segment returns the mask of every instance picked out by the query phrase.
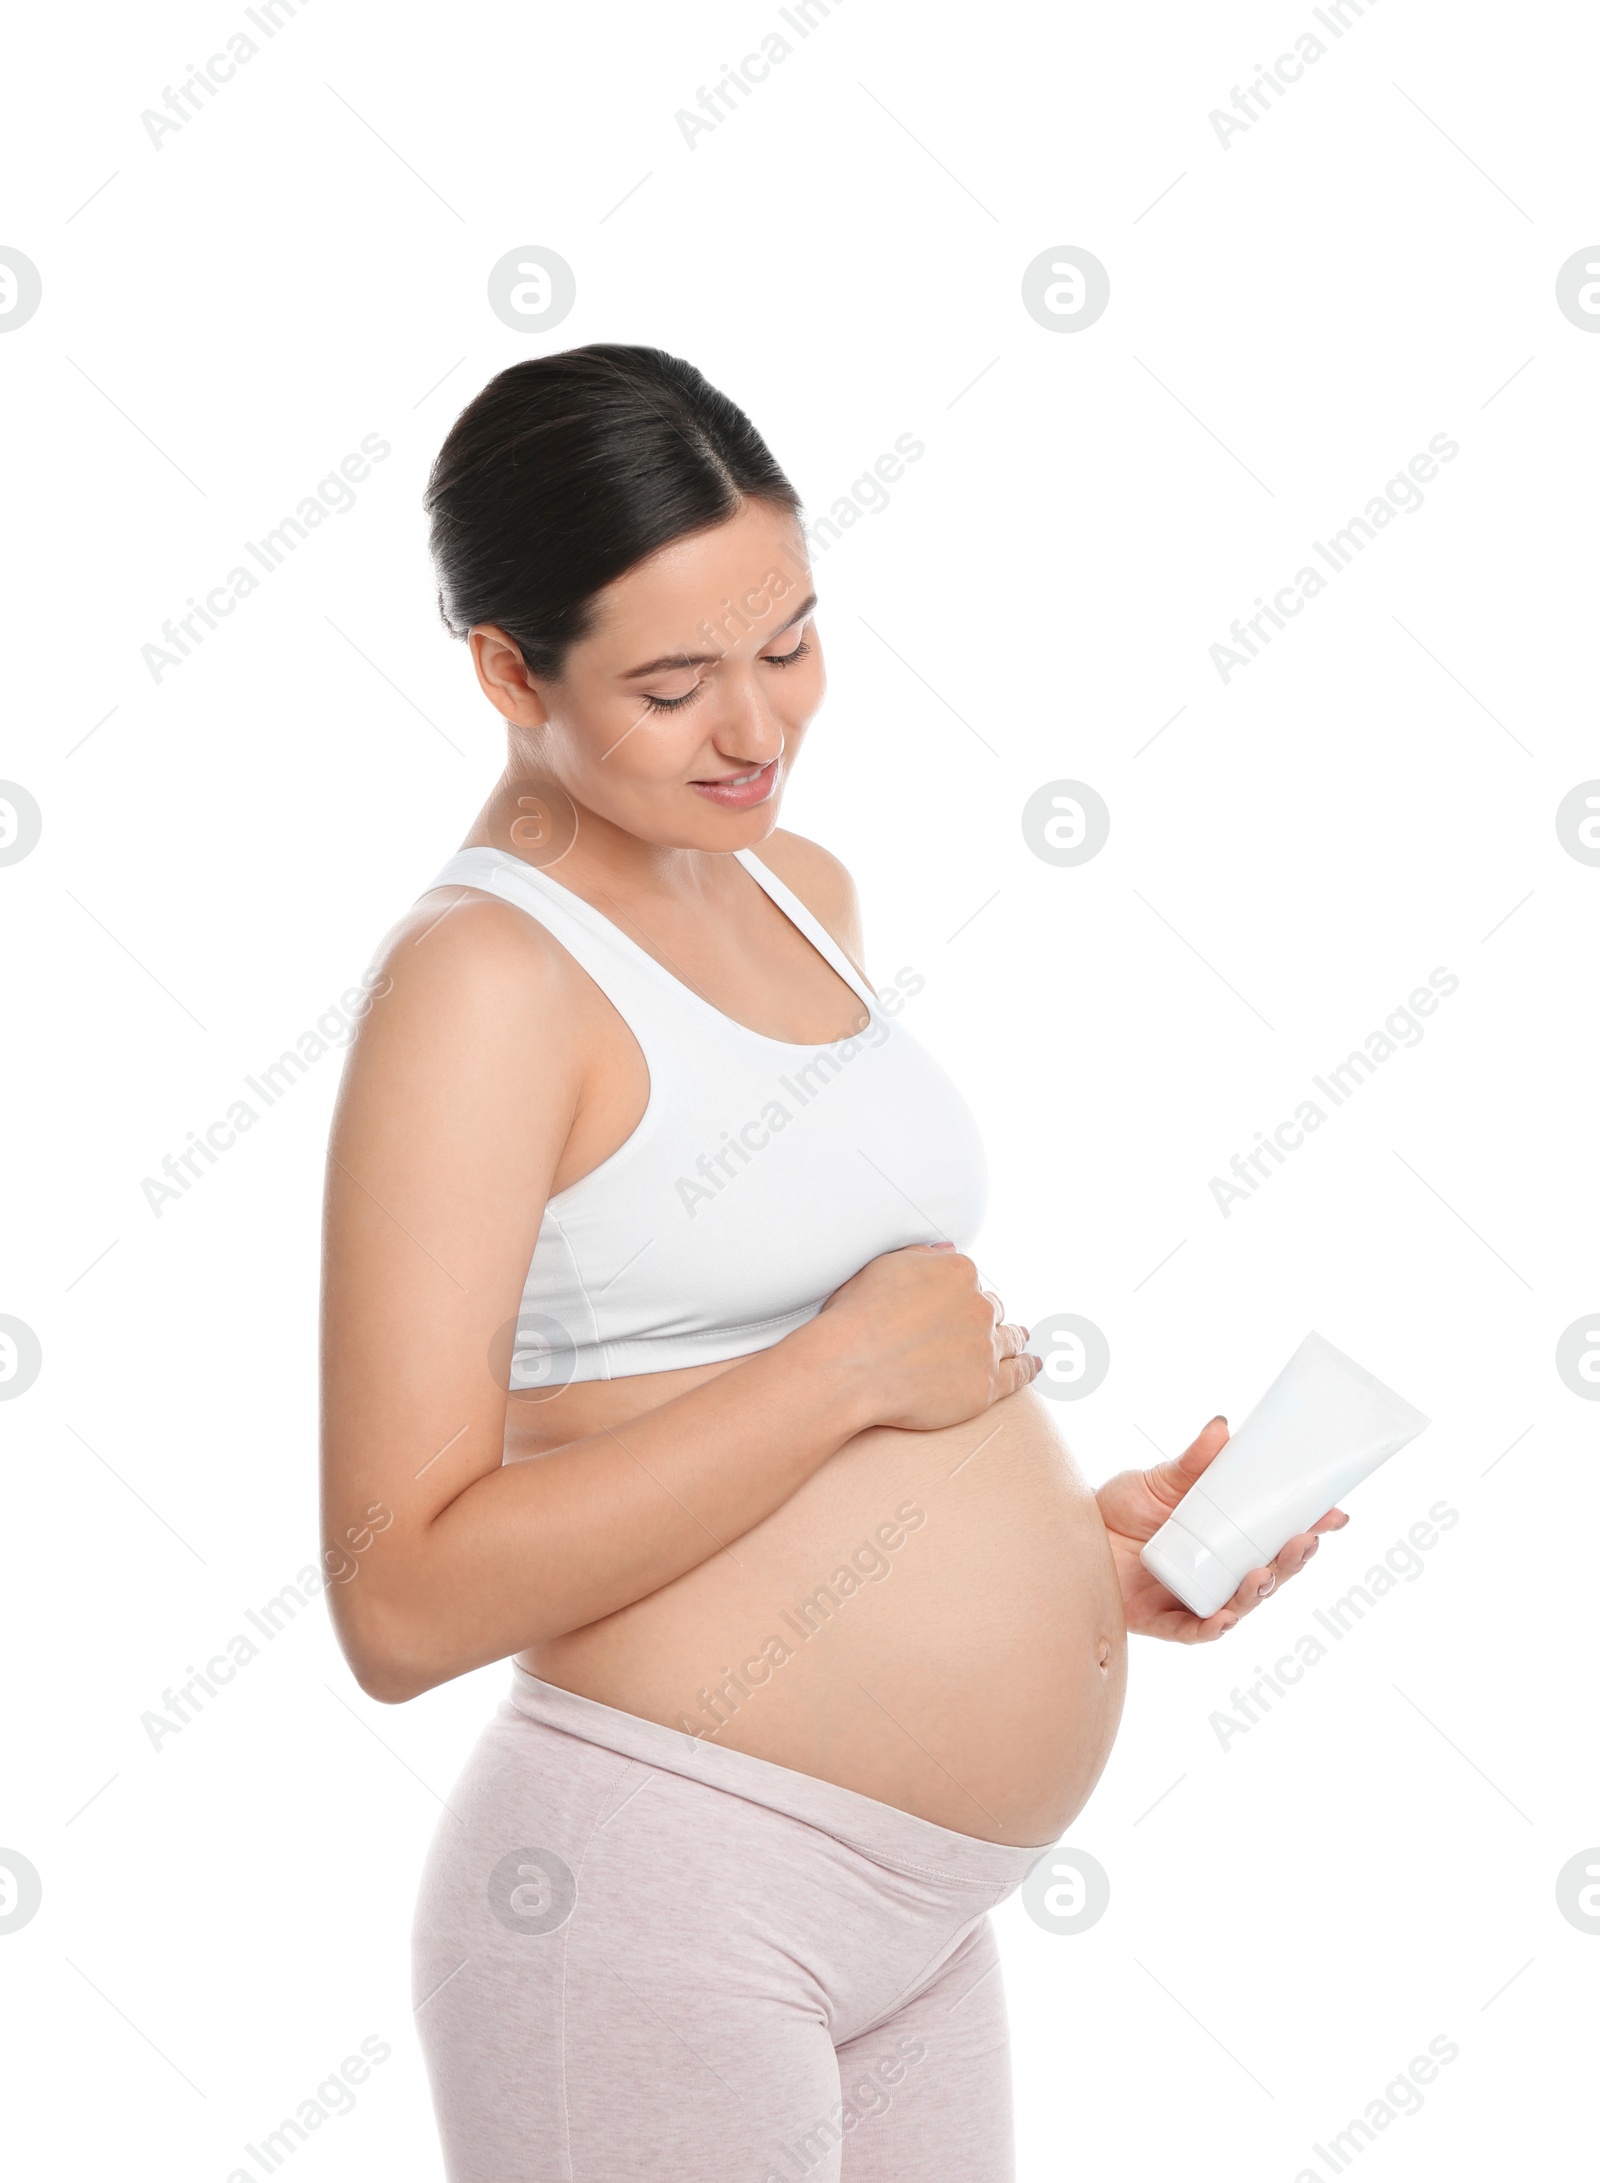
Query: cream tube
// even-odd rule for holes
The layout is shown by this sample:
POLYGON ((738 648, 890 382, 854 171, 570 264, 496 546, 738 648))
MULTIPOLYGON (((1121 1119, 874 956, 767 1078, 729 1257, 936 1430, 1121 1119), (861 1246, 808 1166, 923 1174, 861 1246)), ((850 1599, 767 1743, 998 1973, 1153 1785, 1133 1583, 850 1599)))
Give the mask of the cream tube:
POLYGON ((1198 1616, 1209 1617, 1226 1604, 1250 1570, 1270 1564, 1289 1538, 1308 1529, 1358 1483, 1424 1430, 1430 1421, 1319 1335, 1312 1331, 1228 1443, 1141 1551, 1142 1564, 1198 1616))

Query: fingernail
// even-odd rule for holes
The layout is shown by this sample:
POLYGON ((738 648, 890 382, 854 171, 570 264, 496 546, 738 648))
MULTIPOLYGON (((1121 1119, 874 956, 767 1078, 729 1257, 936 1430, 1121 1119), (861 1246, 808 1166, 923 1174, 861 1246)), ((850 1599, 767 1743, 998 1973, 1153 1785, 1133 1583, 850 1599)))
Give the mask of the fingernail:
POLYGON ((1232 1629, 1235 1625, 1237 1617, 1231 1617, 1221 1624, 1221 1630, 1224 1634, 1232 1629))
POLYGON ((1304 1559, 1309 1560, 1319 1550, 1320 1538, 1314 1537, 1306 1551, 1304 1559))
POLYGON ((1210 1425, 1222 1424, 1226 1426, 1228 1421, 1225 1416, 1219 1414, 1210 1421, 1210 1425))
POLYGON ((1270 1574, 1258 1591, 1258 1600, 1263 1599, 1273 1591, 1277 1580, 1275 1575, 1270 1574))

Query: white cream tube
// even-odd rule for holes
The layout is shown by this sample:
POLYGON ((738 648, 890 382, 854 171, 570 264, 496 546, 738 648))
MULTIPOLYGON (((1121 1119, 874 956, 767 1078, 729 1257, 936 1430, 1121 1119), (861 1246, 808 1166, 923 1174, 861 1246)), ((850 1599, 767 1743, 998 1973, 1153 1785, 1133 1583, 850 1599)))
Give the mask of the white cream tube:
POLYGON ((1268 1565, 1290 1537, 1307 1530, 1365 1477, 1424 1430, 1431 1421, 1313 1331, 1223 1449, 1140 1553, 1142 1564, 1197 1615, 1208 1618, 1226 1604, 1250 1570, 1268 1565))

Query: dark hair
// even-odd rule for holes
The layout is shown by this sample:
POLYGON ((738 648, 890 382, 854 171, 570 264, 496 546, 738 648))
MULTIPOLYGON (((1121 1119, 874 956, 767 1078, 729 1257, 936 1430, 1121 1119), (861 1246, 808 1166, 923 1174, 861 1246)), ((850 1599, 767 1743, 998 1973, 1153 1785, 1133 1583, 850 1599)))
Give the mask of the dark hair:
POLYGON ((659 349, 602 342, 515 364, 492 379, 457 417, 433 464, 425 496, 441 618, 458 639, 478 623, 496 623, 517 641, 529 672, 558 679, 569 647, 589 632, 596 593, 647 556, 679 538, 726 521, 750 498, 799 510, 800 498, 746 414, 690 364, 659 349))

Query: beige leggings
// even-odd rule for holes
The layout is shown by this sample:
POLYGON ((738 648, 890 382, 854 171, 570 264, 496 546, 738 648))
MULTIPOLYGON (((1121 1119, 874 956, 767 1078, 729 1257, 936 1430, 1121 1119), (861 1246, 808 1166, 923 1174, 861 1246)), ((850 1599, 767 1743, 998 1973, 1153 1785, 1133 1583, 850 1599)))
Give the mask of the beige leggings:
POLYGON ((987 1911, 1017 1887, 1042 1851, 963 1836, 829 1783, 679 1733, 538 1681, 520 1671, 452 1793, 427 1860, 415 1916, 413 1999, 450 2183, 988 2183, 1013 2177, 1009 2062, 1002 1979, 987 1911))

